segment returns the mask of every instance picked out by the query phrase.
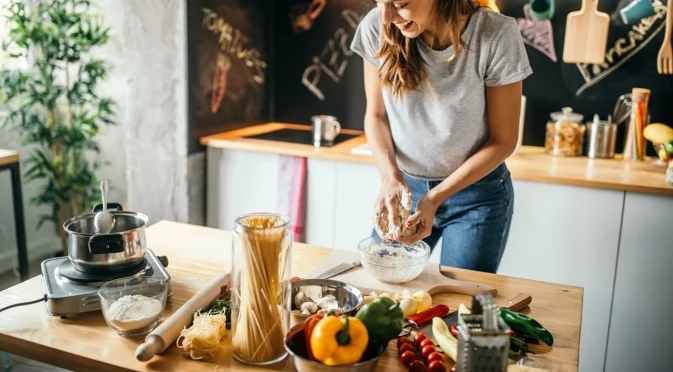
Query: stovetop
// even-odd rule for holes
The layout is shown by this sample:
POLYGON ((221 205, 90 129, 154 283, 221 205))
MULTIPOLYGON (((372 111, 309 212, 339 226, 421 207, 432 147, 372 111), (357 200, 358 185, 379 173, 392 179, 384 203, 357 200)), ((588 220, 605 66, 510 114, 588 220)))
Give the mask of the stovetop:
MULTIPOLYGON (((313 146, 313 132, 310 130, 306 130, 286 128, 256 135, 248 136, 243 138, 268 140, 272 141, 287 142, 309 145, 313 146)), ((359 136, 359 135, 341 133, 333 140, 332 145, 335 145, 359 136)), ((323 146, 327 147, 329 146, 325 145, 323 146)))
POLYGON ((97 293, 99 287, 108 281, 121 278, 134 276, 153 277, 169 281, 169 297, 172 293, 170 282, 170 276, 165 268, 169 264, 165 256, 158 257, 152 250, 148 249, 143 260, 138 265, 131 267, 127 270, 106 275, 102 274, 90 274, 77 271, 72 264, 68 257, 60 257, 48 259, 42 262, 41 269, 43 280, 43 290, 47 297, 46 308, 50 315, 63 317, 93 311, 100 310, 100 300, 97 293))

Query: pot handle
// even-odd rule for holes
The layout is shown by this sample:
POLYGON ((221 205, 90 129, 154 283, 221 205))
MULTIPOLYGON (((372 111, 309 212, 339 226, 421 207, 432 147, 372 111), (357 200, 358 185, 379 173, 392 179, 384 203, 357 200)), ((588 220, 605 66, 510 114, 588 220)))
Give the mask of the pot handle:
POLYGON ((121 234, 105 234, 101 235, 95 235, 90 238, 88 244, 89 252, 92 254, 120 253, 125 251, 124 241, 121 234))
MULTIPOLYGON (((123 211, 123 208, 121 204, 117 203, 107 203, 107 208, 108 210, 112 210, 123 211)), ((95 213, 103 210, 103 206, 102 204, 98 204, 93 207, 92 212, 93 213, 95 213)))

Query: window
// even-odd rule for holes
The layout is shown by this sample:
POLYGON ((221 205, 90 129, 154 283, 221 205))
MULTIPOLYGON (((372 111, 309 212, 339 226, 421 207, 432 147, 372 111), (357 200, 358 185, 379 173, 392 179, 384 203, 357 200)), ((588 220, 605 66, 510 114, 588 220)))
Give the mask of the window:
MULTIPOLYGON (((20 59, 14 59, 9 57, 12 52, 12 49, 6 51, 2 49, 0 43, 0 69, 8 69, 27 68, 27 61, 20 59)), ((9 33, 10 27, 6 19, 7 12, 5 8, 9 4, 9 0, 0 0, 0 40, 6 40, 9 33)))

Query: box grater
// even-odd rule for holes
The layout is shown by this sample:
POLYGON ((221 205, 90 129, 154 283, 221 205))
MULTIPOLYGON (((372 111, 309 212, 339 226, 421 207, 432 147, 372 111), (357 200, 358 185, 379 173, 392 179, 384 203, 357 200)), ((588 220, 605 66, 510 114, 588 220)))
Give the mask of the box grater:
POLYGON ((474 295, 470 314, 460 315, 458 322, 458 345, 456 367, 456 372, 506 372, 508 364, 508 357, 510 329, 498 313, 498 308, 492 295, 488 293, 474 295))

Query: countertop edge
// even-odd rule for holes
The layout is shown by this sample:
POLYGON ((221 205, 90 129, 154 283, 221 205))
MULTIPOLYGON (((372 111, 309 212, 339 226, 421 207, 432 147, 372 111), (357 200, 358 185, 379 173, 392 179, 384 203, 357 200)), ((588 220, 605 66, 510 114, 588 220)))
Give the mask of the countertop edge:
MULTIPOLYGON (((633 173, 635 178, 640 175, 645 175, 651 178, 659 178, 660 171, 661 186, 655 185, 651 182, 632 182, 553 174, 548 170, 542 169, 540 165, 534 163, 547 162, 550 168, 553 162, 581 162, 588 163, 593 161, 604 162, 618 162, 623 165, 625 161, 614 159, 590 159, 586 157, 564 158, 554 157, 544 154, 544 148, 535 146, 523 146, 506 160, 512 179, 517 180, 622 191, 668 196, 673 196, 673 185, 666 185, 665 167, 643 170, 630 171, 625 169, 620 171, 633 173), (519 156, 519 152, 524 152, 526 156, 519 156)), ((250 151, 290 156, 294 156, 375 165, 375 160, 372 155, 351 153, 354 147, 366 144, 366 138, 364 134, 331 147, 315 148, 311 145, 243 138, 247 135, 266 132, 282 128, 305 128, 309 126, 281 123, 269 123, 233 131, 219 133, 201 138, 200 143, 209 148, 250 151)), ((614 170, 598 165, 587 165, 583 169, 614 170)), ((564 168, 563 164, 554 164, 554 168, 564 168)), ((577 167, 577 164, 567 165, 577 167)), ((628 168, 629 164, 623 167, 628 168)))

